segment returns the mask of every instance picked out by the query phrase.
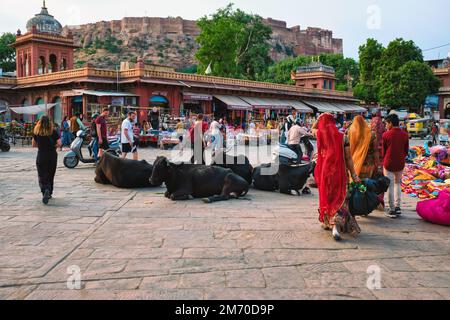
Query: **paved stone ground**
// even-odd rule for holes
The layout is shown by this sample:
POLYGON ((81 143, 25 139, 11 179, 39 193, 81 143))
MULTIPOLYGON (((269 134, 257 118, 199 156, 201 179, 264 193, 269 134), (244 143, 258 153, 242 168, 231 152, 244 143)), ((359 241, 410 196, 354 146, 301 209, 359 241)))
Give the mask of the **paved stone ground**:
MULTIPOLYGON (((288 196, 251 190, 246 199, 207 205, 198 200, 186 202, 171 202, 163 197, 164 189, 122 190, 94 183, 94 167, 85 164, 73 170, 64 169, 60 153, 55 198, 48 207, 41 204, 34 163, 35 151, 28 148, 17 148, 6 154, 0 152, 0 299, 304 299, 450 299, 450 228, 424 223, 415 213, 415 200, 404 197, 404 218, 391 221, 380 212, 358 220, 363 231, 358 239, 348 238, 339 243, 333 241, 329 233, 322 230, 317 220, 317 189, 312 196, 288 196), (68 290, 67 284, 69 266, 79 266, 83 283, 81 290, 68 290), (371 265, 380 267, 382 290, 367 289, 368 269, 371 265)), ((142 155, 149 160, 154 159, 161 151, 146 149, 142 155)))

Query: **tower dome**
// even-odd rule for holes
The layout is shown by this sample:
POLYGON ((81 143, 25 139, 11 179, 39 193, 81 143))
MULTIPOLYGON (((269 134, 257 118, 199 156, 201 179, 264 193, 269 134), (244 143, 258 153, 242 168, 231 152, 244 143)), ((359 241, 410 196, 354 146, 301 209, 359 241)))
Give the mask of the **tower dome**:
POLYGON ((53 16, 49 14, 45 4, 45 0, 44 0, 43 5, 41 12, 34 17, 28 21, 26 27, 28 32, 31 32, 35 25, 37 31, 42 33, 46 33, 60 35, 62 34, 62 26, 53 16))

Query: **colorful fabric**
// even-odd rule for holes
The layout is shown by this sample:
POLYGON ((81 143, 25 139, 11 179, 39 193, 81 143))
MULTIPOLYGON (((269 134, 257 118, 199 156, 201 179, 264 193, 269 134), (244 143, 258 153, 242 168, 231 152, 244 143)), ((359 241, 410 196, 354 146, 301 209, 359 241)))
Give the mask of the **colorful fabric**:
POLYGON ((365 120, 362 116, 356 116, 349 130, 349 137, 351 153, 354 164, 354 167, 357 175, 360 175, 366 160, 369 150, 371 146, 372 135, 371 130, 365 120))
POLYGON ((326 113, 319 117, 317 128, 317 165, 315 171, 315 177, 319 191, 319 205, 320 221, 325 222, 325 215, 327 221, 331 220, 341 208, 344 205, 347 191, 347 184, 346 167, 344 155, 344 135, 338 131, 335 120, 331 114, 326 113))
POLYGON ((437 161, 436 157, 432 156, 428 157, 422 156, 418 156, 410 160, 413 162, 406 165, 403 177, 402 190, 411 197, 422 199, 434 199, 438 196, 440 192, 446 190, 450 191, 450 167, 443 165, 437 161))
POLYGON ((417 205, 417 213, 426 221, 439 225, 450 226, 450 191, 446 190, 442 190, 439 194, 437 199, 419 202, 417 205))

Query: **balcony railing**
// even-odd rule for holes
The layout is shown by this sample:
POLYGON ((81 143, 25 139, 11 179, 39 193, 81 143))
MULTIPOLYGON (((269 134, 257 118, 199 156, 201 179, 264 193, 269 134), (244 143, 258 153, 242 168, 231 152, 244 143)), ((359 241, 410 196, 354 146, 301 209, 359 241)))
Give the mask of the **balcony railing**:
MULTIPOLYGON (((137 78, 151 78, 172 80, 192 82, 200 82, 208 84, 221 85, 228 85, 238 87, 258 88, 299 93, 314 94, 352 98, 353 94, 350 92, 337 91, 333 90, 312 89, 289 85, 238 79, 202 75, 181 73, 166 71, 147 69, 135 69, 119 71, 119 75, 120 79, 137 78)), ((87 66, 85 68, 63 71, 47 74, 26 77, 14 79, 10 79, 0 78, 0 83, 5 80, 9 84, 26 85, 36 83, 49 82, 91 77, 117 79, 118 73, 114 70, 98 69, 87 66)))

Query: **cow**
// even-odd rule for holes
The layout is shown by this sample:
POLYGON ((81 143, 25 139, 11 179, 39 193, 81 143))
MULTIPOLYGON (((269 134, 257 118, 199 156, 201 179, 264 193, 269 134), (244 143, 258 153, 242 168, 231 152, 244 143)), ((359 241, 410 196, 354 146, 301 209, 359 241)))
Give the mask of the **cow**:
POLYGON ((249 185, 253 184, 252 183, 252 174, 254 169, 250 163, 249 159, 244 155, 234 156, 227 155, 225 150, 223 149, 213 154, 212 162, 211 165, 220 167, 230 169, 236 174, 240 176, 246 180, 249 185))
POLYGON ((153 166, 144 160, 140 161, 119 158, 108 153, 105 153, 101 158, 97 166, 95 173, 96 173, 95 182, 101 184, 110 184, 119 188, 136 188, 157 187, 162 184, 151 184, 150 180, 153 170, 153 166))
POLYGON ((253 185, 256 189, 266 191, 274 191, 278 190, 283 194, 291 194, 294 190, 299 196, 302 189, 302 194, 312 194, 309 188, 305 186, 308 178, 314 172, 315 166, 314 162, 308 164, 292 166, 281 164, 279 165, 279 169, 277 173, 273 175, 266 175, 262 174, 262 170, 273 165, 270 164, 265 164, 255 169, 253 173, 253 185))
POLYGON ((210 203, 227 200, 231 198, 238 198, 247 194, 249 189, 249 185, 243 178, 236 174, 230 169, 212 166, 189 164, 176 164, 172 163, 165 157, 158 157, 155 162, 153 168, 153 172, 150 181, 154 184, 161 184, 164 182, 167 188, 166 197, 174 201, 184 200, 188 200, 192 197, 197 198, 203 198, 204 203, 210 203))

